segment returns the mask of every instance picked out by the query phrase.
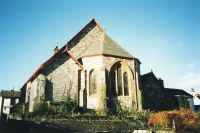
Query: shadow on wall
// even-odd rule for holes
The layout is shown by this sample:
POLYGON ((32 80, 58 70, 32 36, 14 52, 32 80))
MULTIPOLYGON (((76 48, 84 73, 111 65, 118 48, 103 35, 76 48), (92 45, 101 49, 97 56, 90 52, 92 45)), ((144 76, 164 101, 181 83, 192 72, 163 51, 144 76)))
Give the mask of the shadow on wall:
POLYGON ((115 114, 117 113, 117 109, 118 103, 117 96, 115 92, 112 91, 114 91, 113 89, 113 85, 112 87, 111 83, 113 79, 113 72, 109 72, 106 68, 105 70, 106 84, 106 97, 108 98, 107 102, 107 106, 112 113, 115 114), (113 94, 114 92, 114 96, 113 94))
POLYGON ((45 92, 45 99, 48 101, 53 101, 53 84, 50 80, 46 79, 45 92))
POLYGON ((64 54, 60 55, 59 59, 57 59, 51 64, 41 71, 41 74, 43 74, 48 77, 46 79, 45 92, 45 97, 47 101, 53 101, 53 85, 54 83, 52 81, 52 77, 49 77, 46 75, 50 75, 52 73, 62 65, 70 59, 69 55, 66 53, 62 53, 64 54))

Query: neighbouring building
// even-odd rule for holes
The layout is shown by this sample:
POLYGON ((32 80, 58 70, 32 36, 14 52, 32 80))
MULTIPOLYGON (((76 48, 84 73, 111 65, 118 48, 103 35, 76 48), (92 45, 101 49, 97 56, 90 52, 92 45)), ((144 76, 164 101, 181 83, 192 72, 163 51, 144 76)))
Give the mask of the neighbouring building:
POLYGON ((190 92, 191 95, 193 96, 195 109, 196 112, 200 112, 200 95, 193 87, 190 92))
POLYGON ((158 79, 154 74, 155 73, 151 72, 141 76, 142 93, 143 109, 148 109, 157 111, 166 110, 178 109, 185 108, 189 108, 193 110, 194 112, 194 107, 193 96, 185 91, 181 89, 167 88, 164 87, 164 82, 162 79, 158 79))
POLYGON ((2 90, 0 93, 0 117, 1 119, 4 115, 5 116, 7 117, 10 113, 10 109, 11 107, 19 102, 20 95, 20 91, 8 90, 2 90))
POLYGON ((96 110, 104 108, 112 109, 120 104, 122 107, 132 111, 140 111, 143 109, 157 110, 168 109, 172 109, 180 107, 178 102, 180 95, 182 99, 190 100, 191 95, 181 90, 164 88, 164 84, 162 80, 158 80, 152 73, 141 76, 140 73, 140 60, 129 53, 107 35, 104 29, 99 25, 95 19, 93 19, 65 45, 60 50, 57 46, 54 50, 54 54, 51 58, 41 65, 25 83, 21 89, 21 95, 20 102, 25 104, 25 111, 30 112, 34 111, 35 106, 42 101, 48 101, 49 104, 65 100, 68 97, 72 98, 76 102, 78 106, 84 109, 92 109, 96 110))
POLYGON ((115 41, 109 37, 103 28, 99 25, 95 19, 92 19, 85 27, 60 49, 57 46, 54 50, 54 55, 47 61, 39 67, 36 71, 28 80, 21 89, 22 93, 22 96, 20 101, 25 103, 26 109, 30 112, 34 112, 34 105, 42 99, 50 102, 63 101, 68 95, 77 102, 78 106, 83 108, 90 109, 112 108, 114 106, 119 102, 121 106, 125 107, 130 110, 141 110, 140 91, 139 77, 140 75, 140 61, 122 48, 115 41))

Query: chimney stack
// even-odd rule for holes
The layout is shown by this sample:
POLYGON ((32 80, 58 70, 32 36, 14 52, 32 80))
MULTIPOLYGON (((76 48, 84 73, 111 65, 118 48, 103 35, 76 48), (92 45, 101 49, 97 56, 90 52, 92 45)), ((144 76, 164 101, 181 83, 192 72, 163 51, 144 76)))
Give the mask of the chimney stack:
POLYGON ((161 86, 164 87, 164 82, 160 77, 158 80, 161 86))

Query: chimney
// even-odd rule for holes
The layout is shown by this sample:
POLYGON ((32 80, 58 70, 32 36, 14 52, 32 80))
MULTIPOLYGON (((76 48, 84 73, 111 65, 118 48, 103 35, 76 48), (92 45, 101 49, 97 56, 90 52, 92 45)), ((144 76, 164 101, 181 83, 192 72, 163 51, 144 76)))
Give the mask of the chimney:
POLYGON ((55 54, 59 51, 59 47, 57 45, 54 49, 54 54, 55 54))
POLYGON ((158 80, 161 86, 164 87, 164 82, 160 77, 158 80))

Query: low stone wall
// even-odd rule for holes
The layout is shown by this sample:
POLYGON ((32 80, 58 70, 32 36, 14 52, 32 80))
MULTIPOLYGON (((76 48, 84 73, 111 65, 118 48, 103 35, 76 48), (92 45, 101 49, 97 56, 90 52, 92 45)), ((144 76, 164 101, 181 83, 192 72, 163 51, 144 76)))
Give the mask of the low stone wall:
POLYGON ((40 117, 34 117, 26 119, 27 121, 31 121, 39 125, 52 128, 57 129, 64 132, 77 133, 91 133, 100 132, 119 133, 167 133, 176 133, 173 131, 165 131, 159 130, 161 131, 155 131, 149 130, 147 126, 147 122, 145 120, 141 120, 135 119, 131 117, 124 117, 122 118, 118 117, 90 116, 71 116, 60 119, 58 119, 53 116, 47 116, 42 118, 40 117))
POLYGON ((104 118, 99 118, 97 119, 88 117, 86 118, 76 118, 78 117, 74 118, 73 117, 69 118, 61 119, 57 119, 47 118, 49 119, 44 118, 40 119, 41 118, 34 118, 30 120, 33 121, 38 124, 45 125, 43 126, 48 126, 63 130, 63 131, 72 132, 85 132, 83 133, 92 132, 131 132, 131 133, 135 130, 140 129, 145 129, 147 128, 145 124, 146 123, 139 120, 127 119, 122 119, 104 118))

